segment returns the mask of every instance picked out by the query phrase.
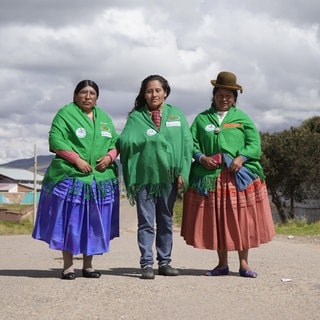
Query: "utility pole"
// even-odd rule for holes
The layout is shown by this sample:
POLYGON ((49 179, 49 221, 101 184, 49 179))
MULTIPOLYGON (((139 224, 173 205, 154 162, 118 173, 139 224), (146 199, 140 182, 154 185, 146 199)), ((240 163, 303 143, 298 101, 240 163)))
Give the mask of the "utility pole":
POLYGON ((33 224, 35 224, 36 219, 37 201, 37 146, 35 143, 34 148, 34 189, 33 206, 33 224))

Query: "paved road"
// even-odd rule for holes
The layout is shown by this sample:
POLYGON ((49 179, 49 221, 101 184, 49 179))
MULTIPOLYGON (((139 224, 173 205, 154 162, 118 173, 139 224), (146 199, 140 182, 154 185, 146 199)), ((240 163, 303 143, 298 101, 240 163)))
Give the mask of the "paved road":
POLYGON ((95 257, 95 267, 103 272, 101 279, 88 279, 80 277, 81 255, 75 260, 76 271, 79 276, 75 281, 64 281, 59 279, 62 263, 60 252, 48 249, 45 243, 34 240, 29 236, 0 236, 0 319, 48 320, 91 319, 206 319, 271 319, 293 319, 320 319, 319 303, 320 299, 320 239, 290 239, 278 236, 270 243, 250 251, 251 265, 260 273, 257 279, 239 278, 236 252, 230 253, 230 275, 221 277, 204 277, 205 271, 217 263, 215 251, 195 249, 186 245, 179 235, 179 229, 175 232, 173 256, 173 265, 180 269, 181 276, 171 278, 158 276, 153 280, 140 280, 139 275, 139 254, 136 242, 136 224, 135 209, 129 206, 126 200, 122 200, 121 209, 121 237, 113 240, 111 244, 111 251, 104 255, 95 257), (288 283, 281 279, 291 279, 288 283))

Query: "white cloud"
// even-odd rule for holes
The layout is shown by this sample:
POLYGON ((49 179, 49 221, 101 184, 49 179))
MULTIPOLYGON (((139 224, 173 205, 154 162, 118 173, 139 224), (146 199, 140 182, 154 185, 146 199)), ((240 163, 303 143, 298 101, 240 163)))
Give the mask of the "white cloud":
POLYGON ((167 101, 184 109, 190 124, 196 114, 210 105, 212 88, 210 81, 222 70, 234 71, 245 92, 239 96, 238 105, 252 117, 261 131, 281 130, 298 125, 307 118, 318 114, 319 106, 320 69, 319 60, 320 53, 318 13, 320 9, 318 1, 271 0, 266 2, 248 0, 238 1, 181 0, 172 5, 172 1, 166 0, 156 3, 145 0, 134 1, 122 0, 117 1, 99 0, 89 1, 5 0, 1 2, 0 21, 0 65, 2 73, 0 80, 1 103, 0 108, 2 123, 0 130, 0 163, 32 155, 35 142, 38 146, 39 154, 48 154, 47 136, 51 121, 56 111, 71 100, 74 87, 81 79, 90 78, 98 83, 101 93, 98 102, 114 119, 117 130, 121 131, 138 91, 141 81, 150 74, 159 73, 168 79, 173 91, 167 101))

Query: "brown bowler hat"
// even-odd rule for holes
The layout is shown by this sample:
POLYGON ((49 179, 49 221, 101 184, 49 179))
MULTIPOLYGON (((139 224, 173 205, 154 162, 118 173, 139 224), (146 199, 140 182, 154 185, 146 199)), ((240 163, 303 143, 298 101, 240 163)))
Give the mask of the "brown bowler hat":
POLYGON ((223 71, 219 73, 217 77, 217 80, 211 80, 211 84, 216 87, 228 89, 233 90, 240 90, 240 93, 244 92, 243 91, 241 86, 236 83, 236 75, 230 72, 224 71, 223 71))

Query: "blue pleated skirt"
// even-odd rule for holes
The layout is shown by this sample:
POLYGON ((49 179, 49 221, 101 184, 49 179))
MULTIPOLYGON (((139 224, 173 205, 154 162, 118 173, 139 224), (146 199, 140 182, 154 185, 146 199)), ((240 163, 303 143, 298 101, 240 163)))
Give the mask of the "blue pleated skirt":
POLYGON ((47 191, 45 184, 42 188, 38 206, 37 215, 33 232, 32 237, 36 239, 46 241, 51 249, 66 251, 75 255, 79 254, 92 255, 102 254, 109 251, 109 244, 112 239, 119 236, 119 190, 117 180, 104 182, 97 184, 94 180, 90 186, 78 180, 71 179, 62 181, 54 186, 53 190, 47 191))

